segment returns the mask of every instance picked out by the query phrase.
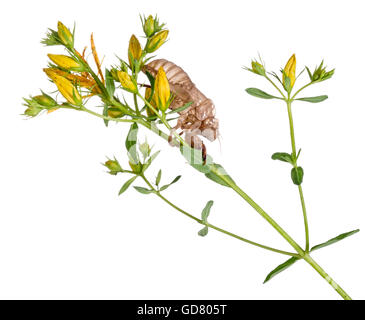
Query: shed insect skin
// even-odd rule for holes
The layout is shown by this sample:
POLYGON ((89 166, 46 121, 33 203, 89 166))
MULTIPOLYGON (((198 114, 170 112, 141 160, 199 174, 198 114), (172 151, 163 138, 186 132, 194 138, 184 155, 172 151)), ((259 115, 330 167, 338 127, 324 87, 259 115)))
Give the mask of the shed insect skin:
POLYGON ((163 59, 156 59, 144 66, 142 70, 149 73, 154 77, 161 66, 164 70, 169 83, 171 92, 176 96, 170 106, 170 109, 174 110, 185 105, 187 103, 192 102, 192 105, 179 113, 179 117, 176 125, 173 130, 182 129, 185 134, 185 139, 193 148, 202 150, 202 157, 205 164, 206 158, 206 148, 199 135, 204 137, 211 141, 216 140, 219 134, 219 123, 215 116, 215 107, 212 101, 206 97, 203 93, 198 90, 187 74, 182 68, 167 60, 163 59))

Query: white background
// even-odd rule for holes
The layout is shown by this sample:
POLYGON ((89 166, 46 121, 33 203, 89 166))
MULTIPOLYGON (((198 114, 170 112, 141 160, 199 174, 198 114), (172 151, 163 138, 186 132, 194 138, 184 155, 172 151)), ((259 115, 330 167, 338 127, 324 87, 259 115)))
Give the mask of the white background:
MULTIPOLYGON (((328 93, 329 99, 319 104, 296 102, 293 107, 297 144, 302 150, 300 162, 305 171, 303 187, 309 216, 311 244, 323 242, 340 233, 364 227, 364 80, 364 1, 64 1, 9 1, 2 5, 0 16, 1 43, 0 194, 0 298, 16 299, 339 299, 337 293, 307 264, 299 262, 266 284, 262 284, 267 273, 287 258, 252 246, 211 230, 205 239, 197 236, 200 225, 178 213, 152 195, 144 196, 131 189, 119 198, 117 194, 126 177, 108 175, 101 162, 115 154, 126 167, 124 144, 127 126, 111 124, 107 129, 100 119, 72 111, 59 111, 29 120, 23 118, 22 96, 39 94, 39 87, 49 92, 54 88, 41 70, 47 65, 47 53, 60 53, 60 48, 45 47, 39 43, 48 27, 55 28, 59 19, 71 27, 76 22, 76 46, 80 50, 88 44, 90 32, 94 32, 96 45, 105 67, 117 62, 115 54, 125 58, 130 34, 143 35, 138 14, 158 14, 170 29, 169 42, 158 51, 158 56, 171 60, 184 68, 201 91, 214 100, 221 125, 221 141, 207 144, 209 153, 228 170, 238 184, 279 222, 300 244, 305 241, 298 193, 289 176, 289 165, 269 159, 273 152, 290 150, 289 128, 285 106, 281 101, 259 100, 244 93, 246 87, 258 87, 272 93, 272 89, 262 78, 241 69, 260 53, 269 70, 280 71, 292 53, 296 53, 298 71, 306 65, 312 69, 324 58, 329 68, 337 68, 334 78, 303 91, 303 97, 328 93)), ((168 198, 198 217, 207 200, 215 200, 209 222, 226 228, 250 239, 291 251, 285 241, 248 205, 230 190, 210 182, 186 164, 178 152, 148 132, 143 130, 140 137, 146 136, 162 152, 149 173, 152 178, 162 167, 164 182, 182 173, 182 180, 165 192, 168 198)), ((364 299, 364 232, 359 233, 342 242, 314 253, 313 257, 353 298, 364 299)), ((303 84, 307 77, 305 73, 299 82, 303 84)))

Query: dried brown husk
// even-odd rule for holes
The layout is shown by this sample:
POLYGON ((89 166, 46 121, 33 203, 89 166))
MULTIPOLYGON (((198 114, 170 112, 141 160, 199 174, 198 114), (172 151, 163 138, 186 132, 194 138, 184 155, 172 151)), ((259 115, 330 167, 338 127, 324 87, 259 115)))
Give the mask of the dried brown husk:
POLYGON ((217 139, 219 132, 219 121, 215 117, 215 108, 214 103, 198 90, 186 72, 182 68, 167 60, 163 59, 157 59, 152 61, 143 67, 143 72, 149 72, 154 78, 159 68, 162 67, 166 74, 171 90, 175 97, 169 108, 173 110, 181 107, 190 102, 192 102, 191 106, 179 113, 179 117, 174 130, 182 129, 185 134, 185 140, 193 147, 197 149, 201 149, 205 147, 202 141, 198 136, 202 136, 211 141, 217 139))

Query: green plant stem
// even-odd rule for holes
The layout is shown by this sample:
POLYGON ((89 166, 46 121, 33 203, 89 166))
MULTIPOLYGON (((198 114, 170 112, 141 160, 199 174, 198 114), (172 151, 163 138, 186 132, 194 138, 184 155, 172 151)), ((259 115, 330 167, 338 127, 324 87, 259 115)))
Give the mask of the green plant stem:
MULTIPOLYGON (((139 108, 137 98, 137 94, 135 93, 134 92, 133 97, 135 108, 136 114, 139 115, 141 114, 139 108)), ((136 83, 137 83, 138 76, 138 72, 137 75, 134 71, 133 74, 133 75, 135 79, 136 83)))
POLYGON ((307 263, 308 263, 325 279, 336 291, 344 300, 352 300, 350 296, 326 273, 312 258, 307 252, 303 258, 307 263))
POLYGON ((241 189, 230 179, 225 175, 220 173, 213 169, 213 172, 224 181, 239 195, 253 208, 278 232, 299 254, 301 256, 303 256, 305 252, 303 250, 287 232, 268 214, 250 197, 241 189))
MULTIPOLYGON (((262 208, 241 189, 230 179, 229 179, 223 174, 217 171, 213 168, 212 173, 216 175, 223 180, 250 205, 269 223, 277 230, 298 253, 302 256, 304 255, 304 251, 285 231, 285 230, 280 227, 278 223, 267 214, 262 208)), ((127 120, 130 121, 134 121, 143 125, 157 134, 166 140, 168 140, 169 136, 158 129, 153 128, 150 123, 142 119, 138 119, 136 120, 127 120)), ((97 115, 102 118, 107 118, 99 114, 97 115)), ((186 144, 185 140, 181 141, 186 144)))
POLYGON ((306 207, 304 199, 303 191, 301 185, 298 186, 298 187, 301 203, 303 215, 305 231, 306 242, 305 251, 308 252, 309 252, 309 245, 310 247, 309 238, 309 231, 308 220, 307 216, 306 207))
POLYGON ((283 93, 275 83, 266 75, 264 77, 274 86, 281 95, 282 96, 285 101, 286 99, 286 98, 284 94, 283 93))
POLYGON ((261 207, 257 204, 242 190, 239 187, 232 183, 231 179, 227 179, 226 175, 220 175, 220 178, 224 180, 228 184, 244 199, 267 221, 277 230, 298 253, 300 256, 302 258, 316 270, 336 291, 340 294, 343 299, 347 300, 351 300, 350 296, 320 267, 313 259, 308 253, 304 252, 302 248, 277 224, 261 207))
MULTIPOLYGON (((257 204, 242 190, 230 179, 228 179, 225 175, 218 172, 213 172, 223 180, 239 195, 257 211, 265 220, 269 222, 288 243, 297 251, 299 256, 312 266, 345 300, 351 299, 349 295, 312 259, 286 232, 257 204)), ((125 122, 135 122, 142 125, 167 141, 169 140, 169 135, 160 130, 153 124, 142 119, 133 119, 122 121, 125 122)), ((178 210, 181 208, 175 207, 172 203, 166 202, 185 215, 200 223, 203 221, 191 215, 183 210, 178 210)), ((123 119, 116 119, 107 117, 93 112, 88 112, 94 115, 107 120, 116 121, 123 119)), ((250 243, 243 238, 239 236, 232 234, 227 231, 226 234, 245 242, 250 243)), ((222 233, 223 229, 211 225, 208 226, 222 233)), ((158 195, 162 200, 166 201, 163 195, 158 195)))
MULTIPOLYGON (((135 122, 135 120, 129 119, 123 119, 108 117, 100 114, 91 110, 86 108, 87 107, 81 106, 81 108, 79 110, 83 111, 100 118, 106 120, 118 122, 125 122, 130 123, 135 122)), ((77 110, 79 109, 74 109, 77 110)))
POLYGON ((200 219, 192 215, 174 204, 166 198, 157 190, 153 186, 144 175, 140 175, 145 182, 154 192, 157 196, 169 205, 181 213, 199 223, 203 225, 225 234, 232 237, 249 244, 271 251, 285 255, 301 258, 301 256, 297 254, 270 247, 265 245, 260 244, 237 235, 233 233, 218 227, 209 223, 205 223, 200 219))
MULTIPOLYGON (((297 155, 295 139, 294 126, 292 113, 291 106, 291 101, 290 97, 286 100, 287 106, 287 111, 289 120, 290 132, 292 151, 292 156, 295 160, 293 164, 294 168, 297 168, 297 155)), ((301 185, 298 185, 298 189, 300 197, 303 215, 305 231, 305 240, 306 238, 305 251, 309 253, 309 245, 310 247, 309 238, 309 231, 307 214, 306 209, 303 192, 301 185)))
MULTIPOLYGON (((228 179, 225 175, 218 172, 213 172, 219 177, 249 204, 269 223, 273 226, 276 231, 297 251, 300 257, 301 257, 313 267, 345 300, 351 300, 350 296, 311 258, 308 253, 305 253, 304 251, 267 213, 242 190, 230 179, 228 179)), ((124 122, 137 122, 149 129, 166 140, 169 140, 169 135, 160 130, 156 126, 152 126, 149 122, 142 119, 135 119, 119 121, 123 119, 117 119, 106 117, 102 115, 84 110, 89 113, 104 119, 113 121, 124 122)), ((100 80, 90 68, 91 73, 93 77, 100 86, 104 87, 100 80)), ((175 138, 185 145, 188 145, 180 136, 175 133, 175 138)), ((183 211, 178 210, 196 221, 201 220, 183 211)), ((230 234, 227 230, 226 234, 234 237, 243 241, 247 240, 236 235, 230 234)), ((208 226, 218 231, 223 232, 224 230, 211 225, 208 226)), ((171 129, 166 120, 162 121, 161 116, 160 119, 169 130, 171 129)), ((137 95, 144 100, 147 104, 151 106, 139 93, 137 95)), ((279 91, 281 93, 280 89, 269 79, 279 91)), ((166 201, 162 195, 158 196, 165 201, 166 201)), ((290 135, 294 138, 294 132, 290 135)), ((173 203, 166 202, 173 206, 173 203)), ((108 97, 107 92, 105 97, 108 97)), ((291 128, 292 126, 292 119, 291 121, 291 128)), ((292 99, 296 96, 297 92, 292 99)), ((290 110, 290 104, 288 108, 290 110)), ((290 116, 291 120, 292 116, 290 116)), ((305 217, 306 213, 304 213, 305 217)))
POLYGON ((303 90, 314 83, 316 82, 311 82, 307 84, 302 87, 292 96, 291 101, 293 101, 296 96, 303 90))

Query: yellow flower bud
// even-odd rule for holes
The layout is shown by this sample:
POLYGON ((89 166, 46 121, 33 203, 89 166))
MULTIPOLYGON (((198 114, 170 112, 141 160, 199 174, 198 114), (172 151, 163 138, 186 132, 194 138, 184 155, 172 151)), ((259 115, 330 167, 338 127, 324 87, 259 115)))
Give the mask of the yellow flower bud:
POLYGON ((144 31, 147 37, 150 37, 155 31, 155 22, 152 16, 150 14, 145 21, 145 22, 143 26, 144 31))
POLYGON ((62 76, 61 76, 55 72, 51 69, 44 69, 44 71, 47 75, 56 85, 60 93, 65 97, 68 102, 74 105, 80 105, 82 102, 82 98, 81 96, 74 85, 68 80, 62 76))
POLYGON ((136 35, 132 35, 129 42, 128 57, 131 68, 132 67, 134 63, 134 60, 139 60, 142 54, 142 51, 141 46, 138 40, 135 36, 136 35))
POLYGON ((71 32, 69 30, 63 23, 59 21, 58 24, 58 36, 63 44, 69 47, 72 47, 73 45, 73 36, 71 32))
POLYGON ((290 80, 290 87, 292 88, 294 85, 296 78, 295 79, 296 67, 296 59, 295 54, 293 54, 288 61, 283 71, 283 82, 285 87, 285 77, 288 77, 290 80))
POLYGON ((131 168, 134 173, 140 173, 142 169, 142 164, 140 162, 136 163, 134 163, 131 161, 129 161, 130 168, 131 168))
POLYGON ((164 70, 163 67, 160 67, 157 73, 156 80, 155 78, 154 98, 155 102, 157 102, 158 107, 161 111, 165 112, 168 108, 170 104, 170 87, 164 70))
POLYGON ((165 42, 169 32, 168 30, 164 30, 154 35, 147 44, 145 49, 147 53, 151 53, 155 51, 165 42))
POLYGON ((265 75, 266 73, 265 69, 262 64, 261 64, 256 61, 252 61, 251 63, 252 71, 257 74, 261 75, 265 75))
POLYGON ((33 106, 28 107, 25 111, 24 114, 25 115, 30 117, 34 117, 38 115, 42 110, 43 109, 33 106))
POLYGON ((118 77, 121 84, 124 89, 133 93, 137 93, 137 86, 136 84, 128 73, 122 71, 118 71, 118 77))
POLYGON ((31 98, 39 104, 46 107, 52 107, 57 106, 57 102, 51 97, 48 95, 44 94, 42 95, 38 95, 31 98))
POLYGON ((64 55, 48 54, 48 56, 52 62, 53 62, 58 66, 64 69, 72 71, 82 71, 84 70, 83 66, 76 61, 72 58, 68 56, 64 55))
POLYGON ((107 160, 104 165, 110 170, 109 174, 115 175, 119 172, 122 172, 123 170, 120 165, 118 161, 116 160, 107 160))
POLYGON ((114 118, 119 118, 124 116, 125 114, 118 108, 114 107, 110 107, 109 109, 108 107, 107 113, 109 117, 114 118))

